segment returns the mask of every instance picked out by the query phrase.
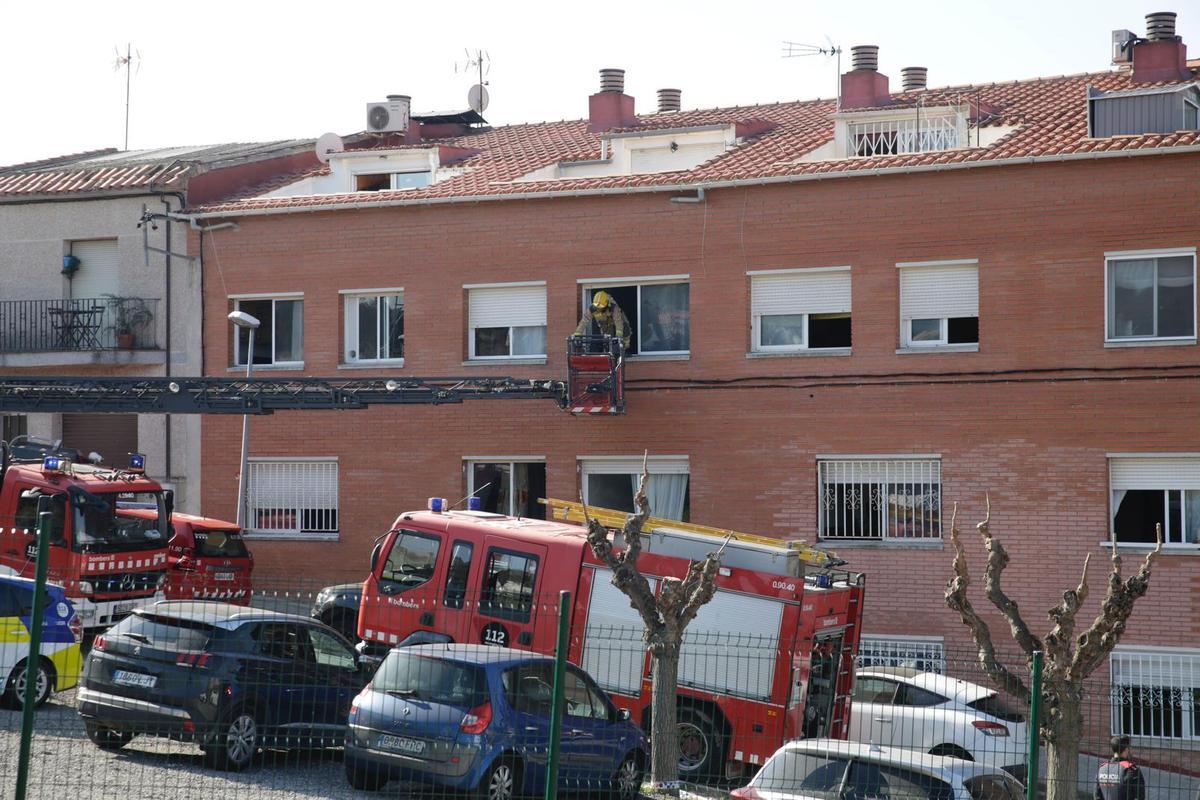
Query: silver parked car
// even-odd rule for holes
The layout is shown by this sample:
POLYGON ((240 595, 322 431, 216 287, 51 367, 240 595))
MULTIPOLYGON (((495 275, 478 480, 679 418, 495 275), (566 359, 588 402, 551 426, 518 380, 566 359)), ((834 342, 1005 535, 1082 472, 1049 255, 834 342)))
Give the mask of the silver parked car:
POLYGON ((890 800, 1024 800, 1024 789, 1020 782, 998 767, 906 749, 829 739, 788 741, 771 757, 747 786, 733 791, 734 800, 863 800, 883 798, 890 800))

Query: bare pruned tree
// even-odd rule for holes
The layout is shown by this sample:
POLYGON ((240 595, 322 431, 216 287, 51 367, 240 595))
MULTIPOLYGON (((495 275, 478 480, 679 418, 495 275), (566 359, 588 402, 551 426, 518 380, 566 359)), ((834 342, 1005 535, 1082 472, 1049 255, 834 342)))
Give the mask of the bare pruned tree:
MULTIPOLYGON (((1053 627, 1042 641, 1029 630, 1016 602, 1001 588, 1001 575, 1011 559, 1002 544, 990 532, 990 499, 984 520, 977 525, 987 552, 984 580, 985 595, 1007 621, 1012 636, 1026 656, 1027 667, 1035 650, 1044 652, 1040 735, 1047 748, 1046 780, 1049 800, 1076 800, 1079 746, 1083 728, 1082 705, 1084 680, 1103 663, 1120 640, 1135 603, 1148 589, 1151 565, 1162 548, 1161 529, 1159 525, 1157 547, 1147 555, 1136 575, 1123 580, 1121 557, 1114 542, 1107 591, 1098 615, 1087 629, 1075 637, 1076 618, 1089 593, 1088 578, 1090 555, 1085 559, 1079 586, 1063 593, 1061 602, 1047 612, 1053 627)), ((970 581, 965 554, 959 538, 956 504, 951 526, 954 577, 948 582, 945 597, 948 607, 959 613, 978 646, 981 666, 1000 689, 1028 703, 1031 692, 1022 677, 1003 663, 997 653, 990 628, 973 607, 966 594, 970 581)))
POLYGON ((612 583, 629 598, 631 606, 639 613, 644 625, 643 638, 651 655, 652 673, 651 781, 668 792, 677 789, 679 754, 676 699, 678 670, 684 631, 703 606, 714 596, 722 549, 708 554, 703 562, 691 562, 684 578, 664 577, 660 579, 661 588, 657 598, 649 582, 639 571, 638 560, 641 553, 641 531, 651 511, 645 492, 648 474, 644 459, 642 475, 634 500, 635 512, 626 518, 621 534, 625 549, 618 552, 610 540, 608 530, 584 511, 588 531, 587 539, 593 554, 613 571, 612 583))

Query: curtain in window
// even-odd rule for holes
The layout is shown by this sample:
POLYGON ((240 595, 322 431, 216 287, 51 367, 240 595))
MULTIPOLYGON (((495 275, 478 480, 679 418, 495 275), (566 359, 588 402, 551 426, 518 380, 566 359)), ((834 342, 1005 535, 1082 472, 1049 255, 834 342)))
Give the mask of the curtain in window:
POLYGON ((1112 327, 1110 335, 1114 337, 1133 336, 1154 336, 1154 295, 1155 261, 1150 259, 1112 262, 1110 323, 1112 327))
MULTIPOLYGON (((650 503, 652 515, 660 518, 682 520, 688 478, 688 474, 656 474, 650 476, 647 485, 647 498, 650 503)), ((641 476, 633 475, 634 491, 641 476)))
POLYGON ((1184 492, 1184 527, 1182 540, 1186 543, 1200 544, 1200 491, 1190 490, 1184 492))

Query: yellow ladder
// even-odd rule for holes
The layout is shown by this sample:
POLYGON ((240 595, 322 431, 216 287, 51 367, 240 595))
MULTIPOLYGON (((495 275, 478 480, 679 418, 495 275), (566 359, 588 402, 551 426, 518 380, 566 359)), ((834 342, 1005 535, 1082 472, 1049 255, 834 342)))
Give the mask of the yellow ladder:
MULTIPOLYGON (((833 552, 815 547, 802 540, 787 540, 660 518, 651 516, 647 521, 644 529, 650 531, 661 528, 684 532, 723 541, 727 538, 734 541, 783 549, 795 553, 799 560, 820 568, 834 567, 846 563, 833 552)), ((580 524, 585 523, 582 503, 549 498, 540 500, 550 511, 553 519, 580 524)), ((588 505, 587 514, 609 529, 620 529, 628 516, 627 512, 588 505)))

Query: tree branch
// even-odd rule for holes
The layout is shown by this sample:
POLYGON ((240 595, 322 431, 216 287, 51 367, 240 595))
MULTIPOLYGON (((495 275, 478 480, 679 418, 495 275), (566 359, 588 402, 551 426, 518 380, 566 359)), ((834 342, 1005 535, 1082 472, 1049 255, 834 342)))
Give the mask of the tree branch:
POLYGON ((1048 616, 1055 624, 1045 639, 1048 664, 1056 671, 1063 672, 1068 668, 1071 660, 1070 646, 1074 631, 1078 612, 1088 596, 1088 573, 1091 553, 1085 559, 1082 575, 1078 586, 1073 590, 1064 591, 1062 602, 1048 612, 1048 616))
MULTIPOLYGON (((587 526, 587 542, 595 557, 609 567, 613 574, 611 583, 629 597, 631 606, 639 613, 648 632, 658 629, 663 623, 653 592, 646 578, 636 568, 636 554, 633 560, 629 558, 630 547, 617 555, 609 539, 609 532, 600 522, 590 517, 584 504, 583 511, 587 526)), ((639 535, 635 530, 634 541, 638 541, 639 535)), ((626 529, 630 526, 627 520, 626 529)))
POLYGON ((1008 621, 1013 638, 1027 655, 1042 648, 1042 642, 1032 634, 1019 612, 1018 604, 1006 595, 1001 586, 1001 576, 1004 569, 1008 566, 1010 559, 1003 545, 990 534, 990 498, 985 495, 986 509, 985 519, 977 525, 988 553, 985 570, 985 594, 992 603, 1008 621))
POLYGON ((1109 578, 1109 586, 1099 614, 1088 629, 1078 637, 1076 650, 1070 666, 1069 678, 1074 681, 1082 680, 1099 667, 1119 642, 1136 600, 1144 595, 1148 589, 1152 564, 1163 549, 1161 524, 1156 526, 1156 548, 1147 554, 1137 574, 1123 581, 1121 575, 1121 558, 1115 543, 1111 560, 1112 568, 1109 578))
POLYGON ((963 623, 970 628, 979 650, 978 657, 982 668, 1000 688, 1015 697, 1025 700, 1029 698, 1029 690, 1021 680, 998 660, 989 626, 976 612, 967 596, 967 591, 970 581, 965 555, 959 536, 957 525, 957 502, 953 510, 950 539, 955 552, 953 564, 955 576, 948 582, 945 597, 948 607, 959 613, 963 623))

